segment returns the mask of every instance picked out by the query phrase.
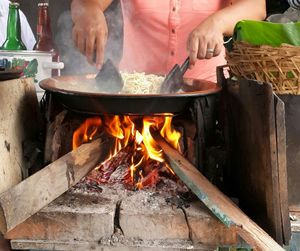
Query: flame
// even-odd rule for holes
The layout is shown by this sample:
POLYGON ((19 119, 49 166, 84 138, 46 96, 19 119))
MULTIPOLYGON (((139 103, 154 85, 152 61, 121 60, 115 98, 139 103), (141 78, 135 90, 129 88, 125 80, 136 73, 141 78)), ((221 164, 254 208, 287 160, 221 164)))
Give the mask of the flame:
POLYGON ((135 139, 136 143, 140 145, 142 143, 143 139, 143 135, 137 130, 135 135, 135 139))
POLYGON ((156 143, 151 134, 150 129, 151 127, 155 127, 156 124, 154 119, 149 118, 151 119, 144 118, 143 123, 143 129, 142 134, 143 138, 143 142, 145 146, 147 151, 148 157, 154 160, 156 160, 160 162, 164 162, 164 160, 162 157, 162 149, 158 150, 158 147, 156 143))
POLYGON ((124 134, 123 147, 126 147, 128 145, 130 138, 130 137, 135 135, 135 125, 132 120, 131 120, 129 116, 124 116, 122 126, 123 124, 124 130, 124 134))
POLYGON ((172 123, 172 117, 168 116, 166 116, 165 119, 164 124, 160 132, 161 136, 167 140, 174 148, 180 150, 179 142, 180 136, 181 138, 181 133, 173 129, 171 125, 172 123))
POLYGON ((144 187, 154 186, 159 180, 159 173, 162 167, 171 175, 175 175, 173 171, 165 160, 162 151, 156 142, 151 133, 154 130, 159 131, 162 136, 176 149, 180 151, 179 142, 181 134, 172 127, 172 117, 169 113, 164 116, 139 118, 127 116, 105 116, 102 118, 92 118, 86 119, 84 123, 73 133, 73 150, 83 143, 91 141, 97 133, 104 132, 115 138, 115 143, 112 150, 111 155, 96 171, 100 173, 105 172, 105 177, 99 178, 101 181, 109 179, 107 173, 112 174, 118 167, 108 170, 103 171, 104 165, 107 169, 107 163, 116 156, 117 153, 126 148, 130 149, 128 154, 130 154, 127 172, 128 173, 123 175, 126 176, 126 183, 129 183, 138 189, 142 189, 144 187), (147 166, 152 166, 152 169, 147 168, 147 166))
POLYGON ((73 137, 73 145, 72 143, 73 149, 79 148, 78 147, 82 144, 91 141, 99 129, 102 123, 102 122, 101 118, 97 117, 93 118, 89 118, 74 132, 73 137))
POLYGON ((132 159, 132 163, 130 167, 130 174, 132 183, 134 183, 134 178, 135 172, 137 169, 142 163, 144 159, 144 155, 137 164, 134 164, 134 161, 132 157, 131 161, 132 159))
POLYGON ((124 139, 124 135, 123 131, 121 127, 121 124, 119 116, 113 116, 111 120, 111 118, 106 118, 105 121, 106 129, 109 134, 119 139, 124 139))

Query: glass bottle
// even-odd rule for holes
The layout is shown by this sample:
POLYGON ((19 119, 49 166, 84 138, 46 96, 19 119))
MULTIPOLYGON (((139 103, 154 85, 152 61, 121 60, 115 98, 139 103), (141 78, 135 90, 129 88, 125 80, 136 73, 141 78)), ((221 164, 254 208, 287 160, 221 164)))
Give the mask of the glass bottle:
MULTIPOLYGON (((34 50, 46 52, 51 52, 53 56, 53 61, 55 62, 59 62, 59 55, 56 49, 55 42, 54 44, 52 34, 51 23, 49 13, 49 4, 47 3, 39 3, 38 6, 38 13, 37 34, 37 41, 33 49, 34 50)), ((59 70, 52 70, 52 75, 56 76, 60 74, 59 70)))
POLYGON ((9 12, 7 24, 7 36, 5 41, 1 47, 2 50, 26 50, 26 47, 23 42, 21 38, 21 28, 19 12, 19 4, 15 2, 11 2, 9 5, 9 12))
POLYGON ((51 27, 50 18, 48 10, 49 4, 47 3, 39 3, 38 6, 38 13, 37 34, 37 41, 34 47, 34 50, 49 52, 53 52, 55 51, 55 47, 52 36, 52 32, 51 27))

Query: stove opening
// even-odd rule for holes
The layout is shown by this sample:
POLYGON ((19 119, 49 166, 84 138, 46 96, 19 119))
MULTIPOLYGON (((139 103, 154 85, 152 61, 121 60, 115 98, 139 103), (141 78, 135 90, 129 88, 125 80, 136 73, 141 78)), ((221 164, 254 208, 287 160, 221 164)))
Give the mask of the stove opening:
POLYGON ((176 180, 176 176, 168 164, 161 149, 156 143, 153 137, 153 132, 157 132, 171 145, 181 153, 180 140, 183 134, 176 130, 172 123, 173 119, 172 114, 164 114, 160 116, 153 117, 149 116, 145 117, 129 116, 108 116, 88 118, 73 132, 72 145, 73 149, 79 147, 82 143, 86 143, 92 140, 101 134, 103 134, 113 138, 114 143, 112 147, 110 157, 105 161, 96 167, 94 171, 86 178, 87 181, 96 182, 97 184, 104 183, 121 183, 129 189, 142 189, 146 187, 154 187, 164 178, 176 180))

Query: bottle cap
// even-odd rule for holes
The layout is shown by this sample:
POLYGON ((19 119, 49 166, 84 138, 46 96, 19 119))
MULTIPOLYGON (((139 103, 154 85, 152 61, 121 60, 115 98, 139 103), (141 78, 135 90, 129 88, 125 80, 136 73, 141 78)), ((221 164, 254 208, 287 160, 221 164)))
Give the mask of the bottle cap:
POLYGON ((18 7, 21 5, 17 2, 10 2, 9 5, 14 7, 18 7))
POLYGON ((38 7, 48 7, 49 5, 49 4, 45 2, 40 2, 42 3, 38 3, 38 7))

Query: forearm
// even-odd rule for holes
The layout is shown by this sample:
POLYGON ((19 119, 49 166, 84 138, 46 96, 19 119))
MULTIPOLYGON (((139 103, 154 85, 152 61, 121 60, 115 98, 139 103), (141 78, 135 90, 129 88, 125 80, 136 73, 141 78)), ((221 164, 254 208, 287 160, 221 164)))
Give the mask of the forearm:
POLYGON ((264 0, 233 0, 231 5, 211 15, 207 20, 208 21, 216 23, 221 29, 224 35, 232 35, 235 25, 238 21, 243 20, 263 20, 266 15, 266 5, 264 0))

